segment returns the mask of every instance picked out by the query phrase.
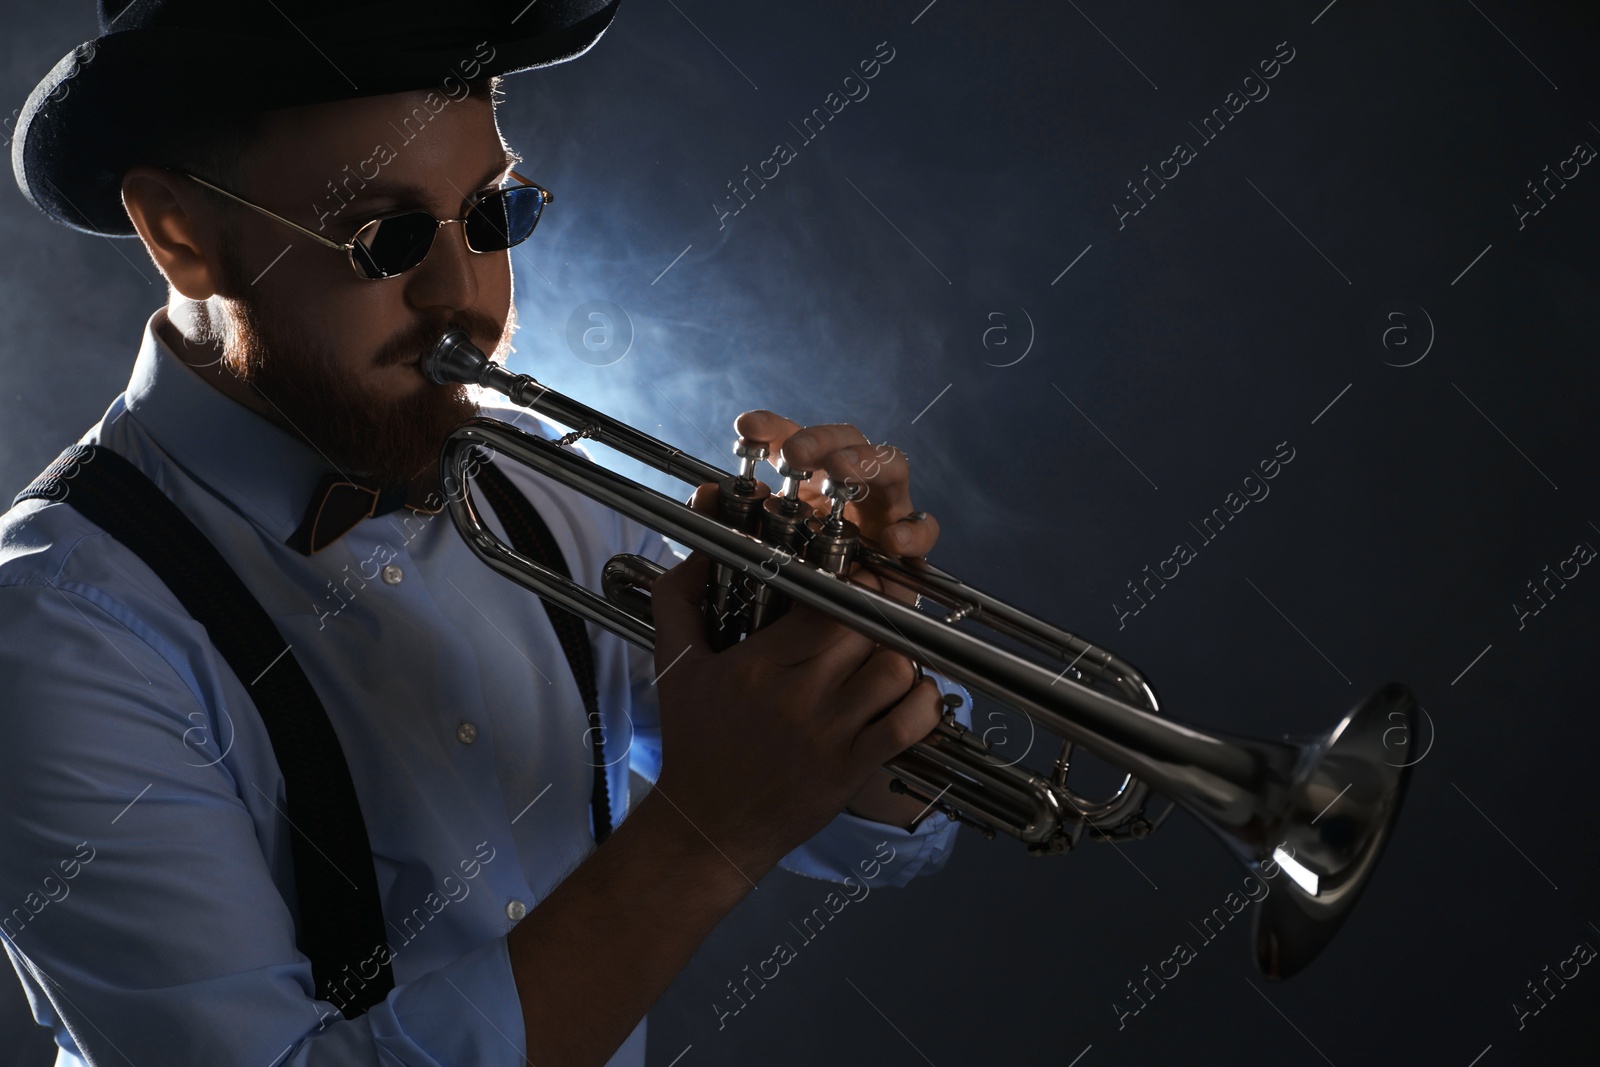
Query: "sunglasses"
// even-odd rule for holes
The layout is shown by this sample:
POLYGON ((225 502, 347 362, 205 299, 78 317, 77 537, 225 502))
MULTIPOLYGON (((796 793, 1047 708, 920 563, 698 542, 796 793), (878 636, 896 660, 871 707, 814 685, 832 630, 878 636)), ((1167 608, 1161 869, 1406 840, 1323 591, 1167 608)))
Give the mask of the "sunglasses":
POLYGON ((440 220, 427 211, 414 208, 364 222, 350 241, 341 244, 316 233, 192 174, 182 173, 198 183, 291 228, 325 246, 346 253, 357 276, 367 280, 380 280, 394 277, 418 266, 429 252, 440 227, 460 221, 468 250, 479 254, 504 251, 529 238, 552 194, 514 171, 510 174, 520 185, 484 193, 472 199, 462 218, 440 220))

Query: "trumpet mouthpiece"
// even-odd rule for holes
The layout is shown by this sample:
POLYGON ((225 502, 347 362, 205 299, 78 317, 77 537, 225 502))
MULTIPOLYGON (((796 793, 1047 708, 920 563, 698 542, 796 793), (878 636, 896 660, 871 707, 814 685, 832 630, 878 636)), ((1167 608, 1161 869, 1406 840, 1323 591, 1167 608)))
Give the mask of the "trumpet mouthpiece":
POLYGON ((446 332, 435 346, 421 359, 420 368, 425 377, 437 384, 481 384, 484 374, 492 365, 487 356, 473 344, 465 331, 452 328, 446 332))

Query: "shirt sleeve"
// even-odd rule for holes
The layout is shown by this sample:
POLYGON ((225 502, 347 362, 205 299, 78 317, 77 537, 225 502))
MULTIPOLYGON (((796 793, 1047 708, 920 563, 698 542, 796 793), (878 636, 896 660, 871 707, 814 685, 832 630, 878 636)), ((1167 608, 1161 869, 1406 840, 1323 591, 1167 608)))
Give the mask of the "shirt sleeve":
MULTIPOLYGON (((780 866, 794 873, 836 882, 861 875, 867 864, 885 880, 877 884, 903 886, 917 876, 935 873, 949 861, 959 825, 937 812, 926 815, 912 831, 841 812, 818 834, 780 860, 780 866)), ((652 654, 633 646, 630 653, 631 711, 633 738, 629 764, 634 771, 653 782, 661 771, 661 734, 652 654)), ((681 559, 660 534, 648 530, 635 551, 670 569, 681 559)), ((971 728, 971 696, 964 687, 929 671, 942 693, 958 695, 963 699, 956 713, 961 723, 971 728)))
POLYGON ((214 710, 200 698, 208 672, 228 669, 218 660, 184 654, 184 637, 205 641, 193 620, 148 622, 101 589, 57 577, 0 586, 0 688, 5 692, 8 738, 0 754, 0 885, 0 934, 41 1024, 58 1026, 57 1041, 93 1062, 334 1065, 523 1064, 524 1026, 503 935, 393 990, 385 1000, 354 1020, 344 1020, 332 1003, 315 999, 310 963, 296 947, 293 916, 275 881, 242 796, 275 783, 237 780, 226 763, 202 759, 193 743, 195 729, 214 729, 214 710))
MULTIPOLYGON (((958 825, 942 813, 929 811, 911 831, 855 816, 842 811, 820 832, 781 860, 780 865, 794 873, 835 882, 864 877, 868 870, 882 869, 880 885, 904 886, 917 877, 936 873, 946 865, 954 848, 958 825)), ((962 701, 955 715, 964 726, 971 727, 971 697, 965 687, 927 670, 942 693, 959 695, 962 701)))

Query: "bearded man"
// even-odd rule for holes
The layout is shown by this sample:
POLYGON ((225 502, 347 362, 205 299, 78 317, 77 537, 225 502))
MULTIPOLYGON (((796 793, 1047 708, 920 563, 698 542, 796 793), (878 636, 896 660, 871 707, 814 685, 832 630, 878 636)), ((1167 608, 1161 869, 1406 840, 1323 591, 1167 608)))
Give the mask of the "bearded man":
MULTIPOLYGON (((440 475, 444 438, 481 409, 548 439, 560 433, 519 410, 425 378, 420 361, 449 329, 503 359, 515 328, 509 248, 528 237, 554 197, 534 180, 540 144, 526 163, 503 142, 493 108, 498 77, 580 56, 612 23, 616 0, 360 4, 343 0, 101 0, 101 36, 63 58, 34 91, 19 120, 12 162, 21 191, 50 218, 91 235, 138 238, 169 286, 168 303, 149 317, 126 392, 0 519, 0 668, 9 737, 0 754, 0 934, 40 1024, 54 1031, 59 1063, 347 1064, 643 1064, 646 1012, 706 936, 775 865, 822 878, 900 884, 945 862, 955 826, 915 798, 891 793, 882 764, 933 729, 956 685, 920 675, 909 660, 803 606, 720 652, 705 637, 706 558, 677 559, 659 535, 517 465, 484 459, 469 485, 440 475), (612 553, 636 552, 672 568, 654 584, 655 657, 544 603, 479 564, 440 510, 454 492, 471 493, 495 532, 592 588, 612 553), (629 811, 629 771, 655 784, 629 811)), ((814 478, 872 478, 872 491, 848 512, 868 536, 905 557, 926 554, 939 527, 911 503, 904 455, 846 425, 800 426, 772 412, 749 411, 735 426, 814 478)))

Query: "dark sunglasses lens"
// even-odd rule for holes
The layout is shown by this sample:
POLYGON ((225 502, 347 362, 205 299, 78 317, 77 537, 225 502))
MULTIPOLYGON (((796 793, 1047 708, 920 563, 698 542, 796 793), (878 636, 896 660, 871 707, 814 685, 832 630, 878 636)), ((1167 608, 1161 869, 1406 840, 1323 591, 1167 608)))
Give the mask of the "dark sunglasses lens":
POLYGON ((467 244, 473 251, 484 253, 504 250, 525 241, 533 230, 545 205, 540 189, 524 186, 492 193, 468 213, 465 224, 467 244))
POLYGON ((390 277, 415 267, 427 254, 438 228, 438 221, 425 212, 410 212, 370 223, 356 234, 353 258, 364 277, 371 279, 390 277))

